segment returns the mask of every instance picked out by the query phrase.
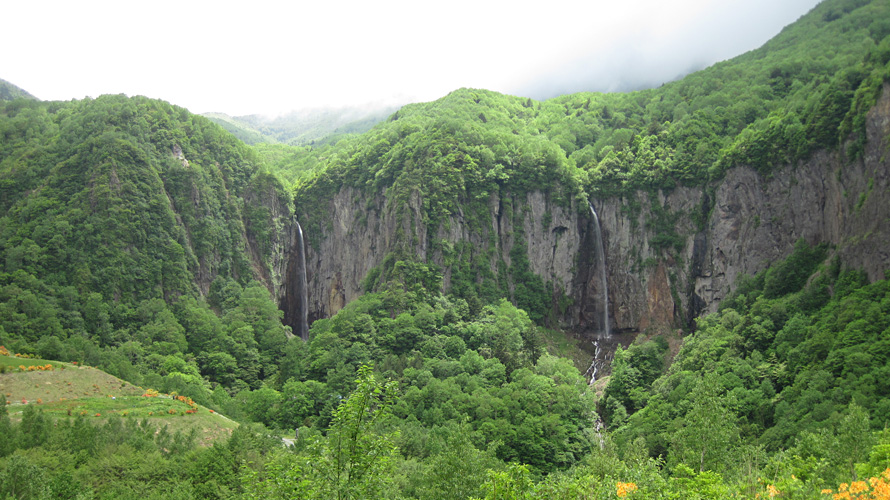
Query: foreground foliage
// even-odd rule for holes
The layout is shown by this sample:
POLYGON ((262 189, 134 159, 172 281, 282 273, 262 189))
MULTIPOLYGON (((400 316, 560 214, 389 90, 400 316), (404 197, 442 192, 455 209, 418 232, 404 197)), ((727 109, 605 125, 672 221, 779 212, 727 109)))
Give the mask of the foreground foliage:
POLYGON ((539 352, 534 323, 506 300, 473 313, 458 299, 384 293, 368 294, 333 317, 313 324, 310 343, 290 342, 279 375, 292 375, 280 390, 268 385, 238 393, 245 416, 272 427, 300 428, 292 446, 262 428, 242 427, 224 444, 194 449, 192 437, 153 432, 147 423, 117 418, 95 426, 81 417, 52 422, 31 404, 17 424, 3 410, 0 426, 0 489, 21 498, 126 497, 143 488, 149 498, 542 498, 653 498, 657 499, 794 498, 883 498, 890 467, 890 442, 886 406, 888 316, 882 312, 890 301, 890 281, 866 282, 858 271, 844 270, 836 259, 822 262, 827 250, 800 242, 793 255, 743 284, 718 313, 703 318, 672 361, 665 341, 641 339, 619 353, 599 407, 611 429, 596 431, 591 390, 571 362, 539 352), (158 474, 166 477, 163 487, 149 479, 158 474))

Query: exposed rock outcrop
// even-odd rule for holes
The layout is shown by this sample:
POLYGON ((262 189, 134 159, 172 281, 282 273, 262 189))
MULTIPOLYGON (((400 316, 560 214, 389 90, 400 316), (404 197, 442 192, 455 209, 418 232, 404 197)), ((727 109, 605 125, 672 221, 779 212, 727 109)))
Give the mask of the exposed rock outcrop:
MULTIPOLYGON (((369 202, 359 191, 345 187, 329 201, 330 225, 323 235, 306 234, 308 244, 306 255, 309 296, 309 321, 329 317, 363 293, 362 281, 371 269, 382 264, 387 254, 397 250, 413 252, 421 261, 429 261, 444 269, 443 284, 446 289, 450 286, 451 271, 441 245, 431 251, 426 225, 423 220, 422 201, 415 193, 403 208, 393 204, 381 193, 369 202)), ((558 293, 571 297, 575 266, 580 249, 581 235, 578 230, 581 220, 574 205, 564 207, 551 202, 545 193, 533 192, 520 199, 512 198, 508 201, 517 210, 521 210, 522 236, 526 246, 532 271, 554 286, 558 293)), ((460 242, 469 242, 474 254, 482 253, 489 262, 491 271, 496 274, 499 262, 510 265, 510 251, 515 243, 516 229, 512 218, 503 214, 503 201, 496 194, 489 198, 490 223, 477 228, 460 212, 451 215, 437 230, 435 238, 449 248, 460 242)), ((280 302, 287 318, 293 303, 288 294, 289 286, 286 279, 280 291, 280 302)), ((291 256, 287 276, 294 275, 294 262, 291 256)), ((451 258, 468 258, 465 254, 451 258)))
MULTIPOLYGON (((788 255, 800 237, 811 243, 828 242, 846 266, 863 269, 872 280, 879 279, 890 266, 890 170, 887 157, 890 128, 890 94, 886 85, 882 97, 867 118, 868 141, 863 157, 849 162, 844 151, 820 152, 801 164, 784 167, 767 179, 746 166, 730 170, 719 184, 708 189, 684 187, 656 194, 639 192, 630 196, 593 201, 602 226, 608 273, 610 323, 617 332, 689 325, 699 314, 716 310, 721 300, 732 291, 740 275, 756 273, 788 255)), ((601 312, 595 304, 601 286, 593 270, 590 214, 573 200, 567 207, 551 201, 552 193, 538 190, 521 196, 491 194, 485 224, 471 223, 461 210, 450 215, 431 239, 424 221, 423 202, 415 192, 404 206, 396 207, 382 191, 370 199, 352 188, 342 188, 328 203, 329 222, 321 234, 307 234, 307 255, 310 321, 332 315, 362 293, 361 280, 391 252, 399 247, 443 268, 445 289, 450 286, 451 268, 444 250, 468 241, 475 255, 484 254, 495 275, 499 265, 510 266, 510 251, 521 237, 533 272, 552 285, 554 294, 570 297, 570 307, 552 309, 561 325, 583 328, 595 324, 601 312)), ((280 291, 282 307, 288 309, 286 278, 280 291)))
POLYGON ((766 180, 749 168, 738 168, 728 172, 716 192, 713 212, 707 228, 708 240, 704 267, 692 277, 695 294, 711 312, 734 286, 739 275, 756 273, 789 254, 798 239, 803 238, 811 244, 828 242, 846 267, 865 270, 870 280, 883 279, 885 270, 890 269, 890 197, 886 196, 890 185, 888 181, 887 140, 890 135, 890 87, 885 85, 882 97, 867 118, 868 139, 864 157, 852 162, 847 160, 844 152, 820 152, 801 165, 784 168, 766 180))

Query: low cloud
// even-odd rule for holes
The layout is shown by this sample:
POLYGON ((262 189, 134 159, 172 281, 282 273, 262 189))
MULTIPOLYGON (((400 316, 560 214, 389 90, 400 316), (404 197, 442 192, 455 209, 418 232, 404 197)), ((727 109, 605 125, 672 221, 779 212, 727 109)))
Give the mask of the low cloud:
POLYGON ((595 35, 588 38, 589 48, 581 48, 544 72, 528 78, 505 91, 523 96, 541 99, 582 91, 605 92, 621 92, 656 87, 695 71, 759 47, 815 5, 817 0, 791 0, 780 2, 757 0, 743 5, 738 2, 706 6, 691 16, 661 19, 647 18, 650 25, 611 34, 608 40, 598 40, 595 35))

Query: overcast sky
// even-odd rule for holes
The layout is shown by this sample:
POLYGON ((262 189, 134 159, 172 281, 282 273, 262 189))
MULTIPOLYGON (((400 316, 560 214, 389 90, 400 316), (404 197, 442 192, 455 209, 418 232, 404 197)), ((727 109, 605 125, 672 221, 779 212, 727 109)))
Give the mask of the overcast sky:
POLYGON ((284 1, 252 0, 235 3, 223 1, 53 1, 29 0, 4 3, 0 36, 0 77, 45 100, 65 100, 109 93, 147 96, 166 100, 198 113, 216 111, 237 115, 259 113, 272 115, 307 107, 400 103, 433 100, 461 87, 476 87, 540 99, 563 93, 581 91, 618 91, 659 85, 688 72, 754 49, 814 7, 819 0, 570 0, 552 0, 537 3, 476 0, 428 1, 284 1))

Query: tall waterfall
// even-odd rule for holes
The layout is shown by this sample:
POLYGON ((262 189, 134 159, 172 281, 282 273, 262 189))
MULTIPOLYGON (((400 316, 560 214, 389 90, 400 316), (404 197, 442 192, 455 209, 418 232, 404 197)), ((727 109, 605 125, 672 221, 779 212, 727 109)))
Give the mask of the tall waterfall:
POLYGON ((304 341, 308 341, 309 328, 308 323, 308 291, 306 271, 305 252, 305 247, 302 229, 298 221, 294 220, 297 228, 298 242, 298 263, 297 276, 299 284, 299 315, 298 332, 296 332, 304 341))
POLYGON ((599 220, 593 205, 589 203, 590 211, 592 215, 595 239, 594 246, 597 253, 597 264, 600 274, 601 305, 600 328, 593 343, 594 347, 594 356, 590 366, 585 374, 589 379, 589 384, 593 385, 600 370, 608 366, 614 353, 608 316, 608 288, 604 247, 599 220))
POLYGON ((608 314, 608 288, 604 247, 599 219, 592 204, 588 203, 593 218, 594 232, 596 241, 594 242, 598 255, 598 259, 597 264, 600 270, 601 290, 601 307, 602 313, 601 317, 602 333, 607 337, 611 335, 608 314))

